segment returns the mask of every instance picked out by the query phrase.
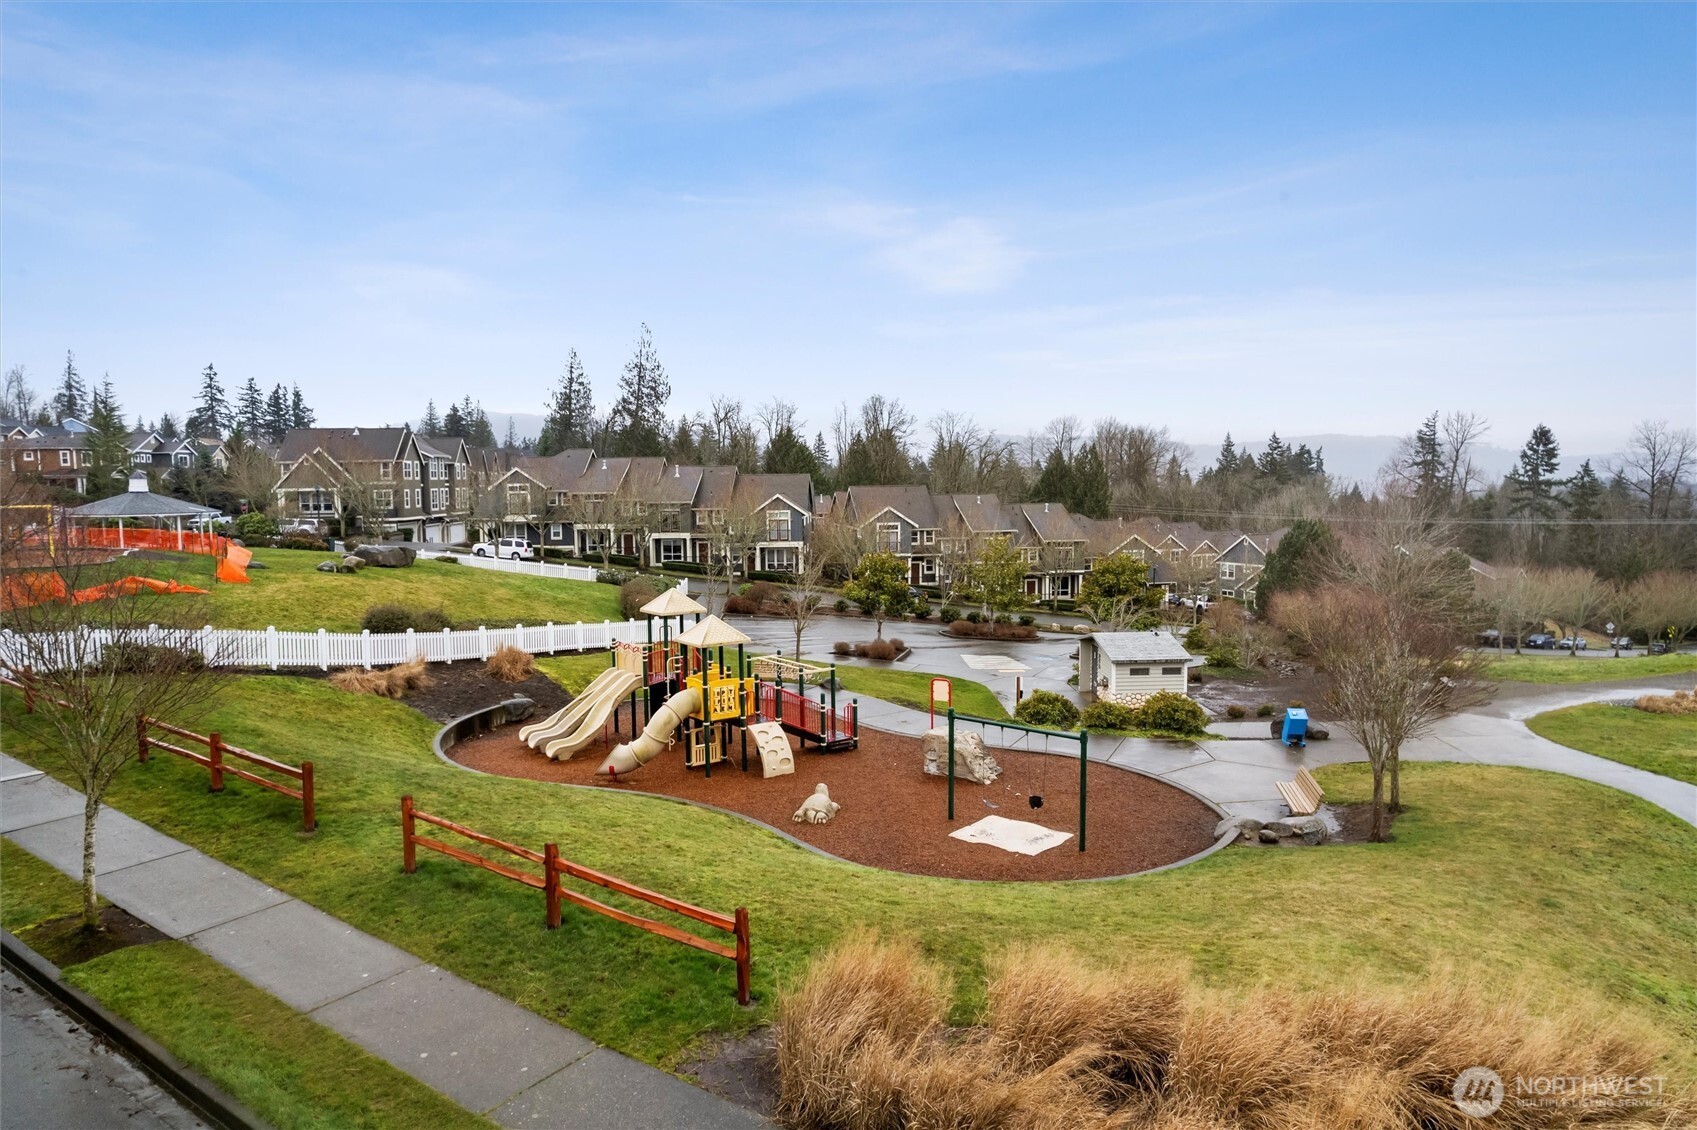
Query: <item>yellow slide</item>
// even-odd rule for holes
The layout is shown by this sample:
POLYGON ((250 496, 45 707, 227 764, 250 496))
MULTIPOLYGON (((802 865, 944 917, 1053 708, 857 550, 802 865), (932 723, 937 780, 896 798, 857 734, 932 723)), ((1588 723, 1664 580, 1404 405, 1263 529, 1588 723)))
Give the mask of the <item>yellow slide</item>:
MULTIPOLYGON (((609 679, 596 692, 577 725, 564 735, 546 742, 542 751, 551 759, 569 759, 575 752, 596 739, 609 718, 629 693, 638 687, 641 681, 637 675, 623 670, 615 670, 616 678, 609 679)), ((591 698, 586 691, 584 698, 591 698)))
POLYGON ((641 735, 631 742, 617 746, 602 763, 597 772, 616 776, 631 772, 645 764, 670 744, 673 734, 685 719, 699 712, 702 704, 701 691, 696 688, 687 688, 670 698, 650 719, 641 735))
POLYGON ((524 726, 519 732, 519 738, 532 748, 537 748, 544 742, 570 732, 594 703, 599 692, 620 673, 618 668, 609 667, 597 675, 568 705, 562 708, 543 721, 524 726))

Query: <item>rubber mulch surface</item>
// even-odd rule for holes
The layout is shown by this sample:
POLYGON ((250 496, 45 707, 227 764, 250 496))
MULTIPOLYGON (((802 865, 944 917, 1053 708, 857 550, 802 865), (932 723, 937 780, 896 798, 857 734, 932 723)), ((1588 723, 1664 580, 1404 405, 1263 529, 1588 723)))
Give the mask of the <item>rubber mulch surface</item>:
MULTIPOLYGON (((990 814, 1077 834, 1078 757, 995 750, 1003 775, 990 787, 957 780, 955 824, 947 822, 947 780, 924 774, 921 740, 863 727, 859 750, 839 754, 799 753, 794 775, 763 779, 752 740, 747 773, 740 769, 740 747, 733 736, 733 761, 715 766, 711 777, 684 767, 681 740, 617 784, 595 774, 600 761, 619 739, 608 733, 568 761, 552 761, 518 741, 519 726, 506 726, 455 746, 449 755, 469 768, 512 777, 666 795, 707 803, 754 818, 834 855, 868 865, 910 873, 983 880, 1056 880, 1124 875, 1179 861, 1212 845, 1217 817, 1202 801, 1162 782, 1097 761, 1089 764, 1087 851, 1081 854, 1074 838, 1033 858, 950 838, 948 833, 990 814), (821 781, 843 809, 827 825, 794 824, 792 813, 821 781), (1033 811, 1027 800, 1033 792, 1044 797, 1044 807, 1033 811)), ((621 732, 630 734, 628 716, 622 711, 621 732)))

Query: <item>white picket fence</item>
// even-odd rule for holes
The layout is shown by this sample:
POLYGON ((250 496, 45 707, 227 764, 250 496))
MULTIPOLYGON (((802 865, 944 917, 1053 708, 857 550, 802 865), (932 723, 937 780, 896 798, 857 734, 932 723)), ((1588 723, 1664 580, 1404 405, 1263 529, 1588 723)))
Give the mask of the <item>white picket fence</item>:
POLYGON ((647 642, 650 625, 645 619, 617 622, 527 625, 513 627, 393 633, 306 631, 219 629, 207 626, 197 631, 154 627, 125 634, 90 628, 81 641, 62 637, 51 643, 38 638, 25 645, 10 630, 0 631, 0 663, 10 671, 26 665, 42 667, 56 656, 69 663, 98 663, 106 647, 127 637, 134 643, 198 648, 210 666, 248 668, 313 668, 386 666, 420 656, 431 662, 487 659, 499 646, 510 645, 533 654, 602 650, 617 642, 632 643, 647 642))
POLYGON ((527 575, 592 582, 596 580, 598 570, 588 566, 540 561, 529 561, 476 556, 471 554, 453 554, 425 552, 421 551, 420 556, 436 558, 452 557, 462 565, 489 570, 527 575))

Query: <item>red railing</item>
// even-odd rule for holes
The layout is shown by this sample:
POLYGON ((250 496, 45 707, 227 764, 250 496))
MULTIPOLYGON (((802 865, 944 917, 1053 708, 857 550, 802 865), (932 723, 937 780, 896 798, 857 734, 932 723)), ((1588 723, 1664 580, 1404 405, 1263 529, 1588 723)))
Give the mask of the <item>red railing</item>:
POLYGON ((710 911, 637 886, 560 857, 556 843, 545 844, 542 853, 489 836, 440 817, 417 810, 410 795, 401 799, 404 871, 410 874, 416 872, 416 848, 420 846, 544 892, 547 929, 556 929, 561 923, 561 899, 593 912, 671 940, 735 962, 738 1004, 749 1004, 751 956, 748 912, 740 907, 731 915, 710 911), (615 908, 564 886, 561 877, 577 879, 653 905, 733 935, 734 945, 712 942, 674 926, 615 908), (498 863, 479 854, 415 833, 417 821, 436 826, 543 868, 540 876, 498 863))
POLYGON ((158 749, 184 758, 209 769, 211 792, 223 792, 225 775, 233 776, 302 802, 302 829, 310 833, 316 829, 314 770, 312 761, 304 762, 297 768, 225 743, 217 731, 205 736, 138 714, 137 721, 138 759, 145 763, 151 749, 158 749), (298 781, 298 788, 264 778, 227 762, 231 758, 298 781), (153 737, 150 730, 157 730, 206 746, 208 752, 204 755, 153 737))
POLYGON ((33 713, 38 699, 46 697, 46 700, 64 709, 74 709, 69 702, 47 696, 42 696, 35 688, 34 681, 27 668, 12 676, 0 675, 0 684, 11 686, 22 691, 24 696, 25 714, 33 713))
POLYGON ((757 711, 761 719, 780 722, 785 728, 824 744, 858 739, 857 706, 850 703, 833 712, 825 703, 810 698, 803 693, 771 683, 760 682, 758 686, 757 711))

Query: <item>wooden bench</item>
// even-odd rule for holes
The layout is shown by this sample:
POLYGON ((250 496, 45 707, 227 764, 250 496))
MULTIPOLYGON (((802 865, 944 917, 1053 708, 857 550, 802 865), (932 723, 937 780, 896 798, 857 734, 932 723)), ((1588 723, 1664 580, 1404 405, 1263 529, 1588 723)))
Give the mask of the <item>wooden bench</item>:
POLYGON ((1291 782, 1277 782, 1277 787, 1293 815, 1305 816, 1315 814, 1323 798, 1323 790, 1309 770, 1305 767, 1298 770, 1295 780, 1291 782))

